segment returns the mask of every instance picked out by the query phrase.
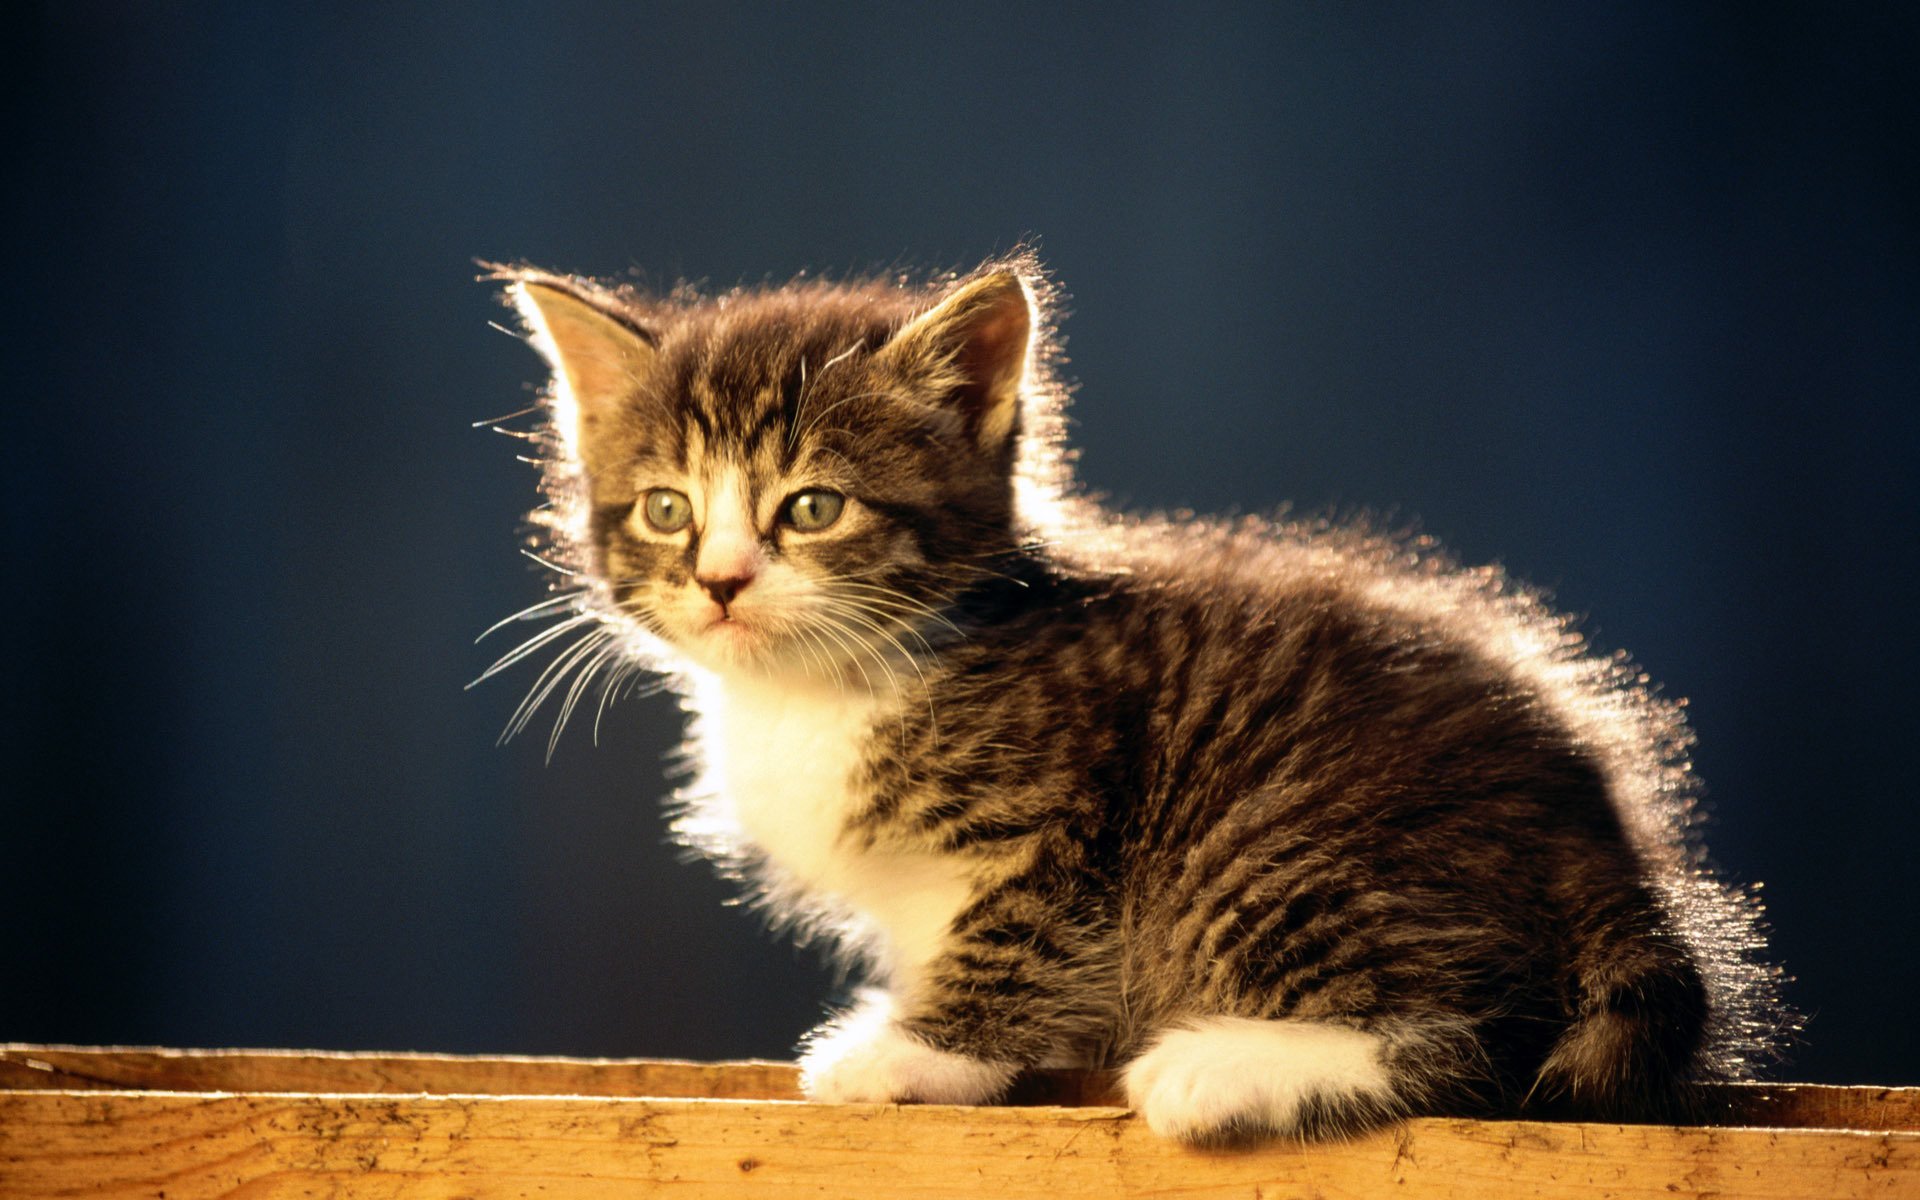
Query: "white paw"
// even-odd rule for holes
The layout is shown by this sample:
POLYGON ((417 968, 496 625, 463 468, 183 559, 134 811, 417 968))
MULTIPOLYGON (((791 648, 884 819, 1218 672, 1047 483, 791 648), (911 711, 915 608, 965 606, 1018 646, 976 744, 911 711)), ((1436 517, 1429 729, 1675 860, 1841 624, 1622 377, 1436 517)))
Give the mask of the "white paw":
POLYGON ((935 1049, 903 1033, 889 1020, 886 1006, 869 1004, 828 1024, 810 1038, 801 1059, 802 1087, 810 1099, 830 1103, 916 1102, 954 1104, 981 1104, 996 1098, 1011 1080, 1015 1070, 1011 1065, 987 1062, 935 1049))
POLYGON ((1392 1088, 1381 1058, 1381 1038, 1352 1028, 1316 1022, 1217 1017, 1200 1019, 1163 1033, 1152 1046, 1128 1065, 1123 1076, 1129 1102, 1158 1135, 1200 1142, 1249 1133, 1297 1133, 1308 1100, 1369 1102, 1382 1107, 1391 1105, 1392 1088))

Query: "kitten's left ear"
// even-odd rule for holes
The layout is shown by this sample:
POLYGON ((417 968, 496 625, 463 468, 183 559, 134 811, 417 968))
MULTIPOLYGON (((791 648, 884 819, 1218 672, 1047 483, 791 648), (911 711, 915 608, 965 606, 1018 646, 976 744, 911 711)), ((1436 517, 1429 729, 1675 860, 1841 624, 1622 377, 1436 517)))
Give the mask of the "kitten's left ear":
POLYGON ((906 325, 876 354, 876 362, 885 362, 910 375, 926 377, 949 394, 983 449, 996 450, 1004 446, 1016 427, 1035 321, 1033 297, 1021 276, 1013 270, 995 270, 966 283, 931 310, 906 325))

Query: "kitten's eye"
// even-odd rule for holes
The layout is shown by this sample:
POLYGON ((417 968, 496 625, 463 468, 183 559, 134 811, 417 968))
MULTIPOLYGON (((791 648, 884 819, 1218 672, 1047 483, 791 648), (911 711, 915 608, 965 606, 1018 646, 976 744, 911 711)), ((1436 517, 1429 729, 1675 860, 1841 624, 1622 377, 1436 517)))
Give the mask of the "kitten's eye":
POLYGON ((657 488, 649 491, 644 495, 642 503, 644 517, 648 525, 656 531, 663 533, 675 533, 685 528, 691 520, 691 506, 686 494, 673 489, 657 488))
POLYGON ((783 519, 796 530, 811 532, 827 528, 836 522, 843 510, 845 498, 837 493, 823 490, 809 490, 797 494, 789 500, 783 512, 783 519))

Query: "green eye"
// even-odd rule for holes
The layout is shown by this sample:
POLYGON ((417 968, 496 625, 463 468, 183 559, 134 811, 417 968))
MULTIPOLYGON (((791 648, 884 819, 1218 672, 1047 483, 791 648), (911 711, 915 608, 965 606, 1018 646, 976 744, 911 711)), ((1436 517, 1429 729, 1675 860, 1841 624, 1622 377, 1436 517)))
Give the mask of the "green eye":
POLYGON ((673 489, 657 488, 646 492, 642 500, 642 509, 647 524, 658 533, 674 533, 683 529, 689 524, 691 517, 691 506, 686 494, 673 489))
POLYGON ((783 513, 784 520, 796 530, 809 532, 827 528, 835 523, 843 511, 845 498, 837 493, 823 490, 809 490, 797 494, 788 501, 783 513))

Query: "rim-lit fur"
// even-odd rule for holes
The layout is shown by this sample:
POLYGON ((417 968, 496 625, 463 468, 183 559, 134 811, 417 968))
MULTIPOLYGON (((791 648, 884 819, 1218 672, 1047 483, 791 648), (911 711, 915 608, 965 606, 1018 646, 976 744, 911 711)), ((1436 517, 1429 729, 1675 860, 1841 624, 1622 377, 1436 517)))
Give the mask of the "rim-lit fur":
POLYGON ((1315 1046, 1360 1083, 1289 1094, 1290 1114, 1170 1125, 1180 1136, 1339 1131, 1412 1111, 1573 1113, 1628 1119, 1686 1112, 1697 1080, 1743 1075, 1785 1028, 1752 903, 1708 875, 1690 833, 1694 795, 1683 718, 1622 659, 1593 657, 1568 622, 1494 569, 1460 570, 1422 541, 1318 522, 1137 519, 1108 514, 1067 486, 1047 281, 1029 255, 922 285, 897 278, 657 295, 529 269, 498 269, 541 338, 540 303, 585 305, 583 336, 620 347, 577 369, 584 389, 546 428, 544 554, 581 576, 571 612, 606 639, 592 662, 677 672, 696 721, 682 835, 745 875, 776 915, 842 939, 882 989, 890 1056, 861 1068, 878 1079, 913 1045, 946 1056, 911 1069, 980 1081, 1043 1062, 1118 1066, 1217 1029, 1249 1046, 1315 1046), (762 607, 724 647, 692 629, 701 528, 659 536, 634 517, 649 480, 685 479, 697 506, 724 493, 757 544, 762 607), (842 527, 803 537, 777 521, 785 488, 825 486, 850 498, 842 527), (784 786, 753 754, 798 745, 784 786), (920 909, 893 911, 890 892, 929 879, 920 909), (1017 395, 1003 410, 988 376, 1009 369, 1017 395), (973 287, 999 326, 964 311, 973 287), (1003 279, 1017 279, 1028 325, 1012 307, 1003 279))

